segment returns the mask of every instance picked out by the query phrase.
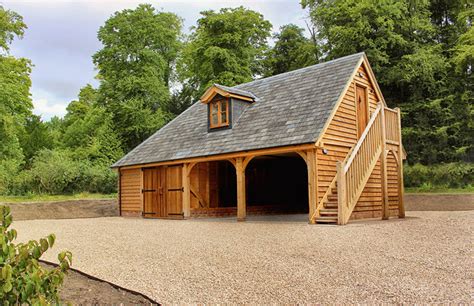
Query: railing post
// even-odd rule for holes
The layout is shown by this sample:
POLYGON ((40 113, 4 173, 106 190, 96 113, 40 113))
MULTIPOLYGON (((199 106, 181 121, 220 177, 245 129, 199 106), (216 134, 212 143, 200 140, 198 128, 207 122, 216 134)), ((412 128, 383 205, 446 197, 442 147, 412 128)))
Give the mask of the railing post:
POLYGON ((405 218, 404 195, 404 190, 403 167, 403 148, 402 144, 401 123, 401 113, 400 108, 396 108, 398 119, 398 140, 399 144, 398 153, 399 160, 398 175, 399 176, 398 197, 399 201, 398 202, 399 218, 405 218))
POLYGON ((382 135, 381 134, 382 140, 381 166, 381 171, 382 205, 382 219, 387 220, 389 217, 389 211, 388 188, 387 168, 386 153, 386 134, 385 109, 382 104, 381 115, 381 119, 382 135))
POLYGON ((345 173, 344 174, 343 163, 339 160, 336 165, 337 169, 337 182, 338 204, 338 225, 343 225, 347 223, 346 216, 345 216, 347 201, 345 173))

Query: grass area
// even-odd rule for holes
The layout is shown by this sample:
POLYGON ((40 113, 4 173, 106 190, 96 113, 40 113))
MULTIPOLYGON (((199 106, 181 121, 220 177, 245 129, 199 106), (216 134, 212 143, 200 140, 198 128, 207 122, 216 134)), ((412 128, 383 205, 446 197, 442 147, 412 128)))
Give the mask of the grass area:
POLYGON ((464 188, 454 188, 440 187, 436 187, 430 186, 429 188, 425 187, 406 187, 405 190, 406 193, 432 193, 437 194, 435 193, 452 194, 459 194, 474 193, 474 185, 470 185, 464 188))
POLYGON ((0 202, 8 202, 12 203, 19 202, 34 202, 57 201, 71 200, 90 199, 112 199, 117 197, 117 194, 106 194, 84 193, 77 193, 79 194, 59 195, 45 195, 47 194, 39 195, 35 195, 35 194, 23 196, 0 196, 0 202))

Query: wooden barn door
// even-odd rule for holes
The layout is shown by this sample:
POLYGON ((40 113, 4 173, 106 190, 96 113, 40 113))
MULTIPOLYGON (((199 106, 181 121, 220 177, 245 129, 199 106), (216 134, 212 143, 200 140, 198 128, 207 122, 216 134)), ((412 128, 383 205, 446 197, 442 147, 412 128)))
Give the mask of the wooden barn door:
POLYGON ((362 86, 356 85, 356 100, 357 114, 356 112, 357 118, 357 122, 358 138, 360 138, 366 127, 369 119, 368 108, 368 104, 367 93, 366 88, 362 86))
POLYGON ((161 180, 159 168, 143 168, 143 187, 142 191, 143 195, 143 217, 162 217, 162 201, 163 203, 161 180))
POLYGON ((166 187, 167 217, 183 217, 183 207, 182 202, 183 196, 182 171, 182 165, 175 166, 170 166, 166 167, 166 187))

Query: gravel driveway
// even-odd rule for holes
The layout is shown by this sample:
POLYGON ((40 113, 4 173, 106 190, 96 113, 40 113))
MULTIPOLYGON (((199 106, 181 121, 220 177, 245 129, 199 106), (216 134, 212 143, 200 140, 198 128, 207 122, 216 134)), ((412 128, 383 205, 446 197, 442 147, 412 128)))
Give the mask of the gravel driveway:
POLYGON ((85 272, 143 293, 163 303, 229 302, 242 303, 256 302, 263 303, 340 303, 355 302, 362 303, 387 302, 440 302, 469 303, 473 276, 472 270, 473 264, 472 256, 474 211, 438 212, 407 212, 407 218, 403 220, 353 222, 346 226, 308 225, 304 215, 255 217, 244 223, 238 223, 233 219, 215 219, 182 221, 131 219, 117 217, 88 219, 15 221, 14 226, 19 232, 19 240, 36 239, 54 231, 57 236, 57 243, 53 251, 46 254, 45 259, 54 261, 57 250, 68 249, 74 253, 73 266, 85 272))

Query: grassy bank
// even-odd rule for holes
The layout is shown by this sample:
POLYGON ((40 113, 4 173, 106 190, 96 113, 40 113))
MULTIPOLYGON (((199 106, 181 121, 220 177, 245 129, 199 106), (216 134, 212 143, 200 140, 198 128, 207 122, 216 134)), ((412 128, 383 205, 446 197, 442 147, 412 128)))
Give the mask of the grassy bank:
POLYGON ((405 189, 405 193, 420 193, 441 194, 461 194, 474 193, 474 186, 467 186, 463 188, 455 188, 437 187, 433 187, 429 186, 431 187, 406 187, 405 189))
POLYGON ((92 199, 113 199, 117 197, 117 194, 108 194, 86 193, 76 193, 78 194, 55 195, 39 194, 41 195, 34 194, 22 196, 0 196, 0 202, 8 203, 23 202, 36 202, 59 201, 71 200, 92 199))

